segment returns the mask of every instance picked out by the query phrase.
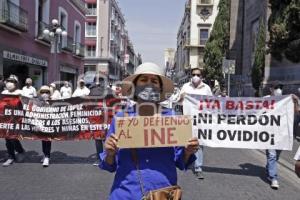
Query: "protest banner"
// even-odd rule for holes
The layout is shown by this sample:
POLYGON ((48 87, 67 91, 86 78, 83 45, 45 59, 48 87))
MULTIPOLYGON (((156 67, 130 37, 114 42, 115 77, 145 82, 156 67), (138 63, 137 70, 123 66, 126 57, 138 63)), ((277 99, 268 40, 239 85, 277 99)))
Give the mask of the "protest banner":
POLYGON ((61 100, 48 101, 44 101, 38 98, 29 99, 31 98, 9 95, 0 95, 0 138, 13 138, 24 139, 47 140, 71 140, 94 139, 100 139, 105 137, 105 134, 110 124, 115 111, 119 108, 120 99, 117 99, 112 96, 108 96, 104 99, 91 98, 87 97, 83 98, 79 97, 61 100))
POLYGON ((189 115, 193 117, 193 135, 199 139, 202 145, 213 147, 234 148, 259 149, 271 149, 292 150, 293 141, 294 106, 291 96, 276 96, 260 98, 255 98, 251 97, 247 98, 229 98, 195 95, 186 95, 183 104, 183 111, 185 115, 189 115))
POLYGON ((192 138, 192 121, 190 116, 163 116, 160 115, 156 116, 151 116, 147 117, 145 116, 131 117, 117 118, 116 123, 116 135, 118 138, 118 148, 141 148, 160 147, 183 146, 187 144, 188 140, 192 138))

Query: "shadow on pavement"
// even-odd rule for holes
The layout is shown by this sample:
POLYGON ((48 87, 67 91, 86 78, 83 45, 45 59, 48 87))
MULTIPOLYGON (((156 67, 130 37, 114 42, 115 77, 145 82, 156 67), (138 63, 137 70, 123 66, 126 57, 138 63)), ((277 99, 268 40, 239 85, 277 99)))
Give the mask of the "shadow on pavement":
MULTIPOLYGON (((91 164, 95 162, 96 160, 96 154, 93 154, 87 157, 73 156, 68 155, 65 153, 58 151, 53 151, 55 152, 51 152, 51 164, 91 164)), ((42 154, 35 151, 28 151, 27 150, 25 159, 23 163, 41 163, 43 156, 42 154)), ((3 162, 7 157, 6 151, 0 151, 0 161, 2 161, 3 162)))
POLYGON ((258 177, 262 180, 267 183, 269 183, 268 179, 266 177, 266 172, 265 168, 260 166, 249 163, 239 164, 240 169, 223 168, 215 167, 203 167, 203 171, 205 172, 212 173, 217 173, 234 175, 251 176, 258 177))

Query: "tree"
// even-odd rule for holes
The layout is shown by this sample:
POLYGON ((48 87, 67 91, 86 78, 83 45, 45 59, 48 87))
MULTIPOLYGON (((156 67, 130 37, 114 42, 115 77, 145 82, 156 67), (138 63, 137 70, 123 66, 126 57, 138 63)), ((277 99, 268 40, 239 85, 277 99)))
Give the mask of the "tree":
POLYGON ((296 62, 300 62, 300 28, 300 0, 270 0, 271 7, 272 13, 269 19, 270 42, 269 43, 271 53, 274 58, 278 60, 282 60, 284 55, 289 61, 296 62))
POLYGON ((217 80, 221 83, 223 83, 222 64, 223 57, 225 56, 228 49, 229 49, 230 27, 230 1, 226 0, 220 0, 218 7, 219 11, 214 23, 208 42, 206 44, 204 51, 204 72, 207 80, 217 80))
POLYGON ((252 85, 255 90, 256 90, 255 95, 256 96, 261 96, 261 90, 262 82, 264 78, 265 59, 266 51, 265 45, 266 43, 266 28, 262 19, 260 22, 258 35, 257 40, 257 45, 255 51, 255 55, 254 62, 252 68, 251 76, 252 80, 252 85))

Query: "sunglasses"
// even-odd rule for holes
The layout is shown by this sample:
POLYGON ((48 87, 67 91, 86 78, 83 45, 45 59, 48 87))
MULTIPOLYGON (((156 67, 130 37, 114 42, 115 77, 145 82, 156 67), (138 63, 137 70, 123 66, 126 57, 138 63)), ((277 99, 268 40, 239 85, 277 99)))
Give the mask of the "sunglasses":
POLYGON ((192 74, 193 78, 195 76, 201 77, 201 74, 192 74))
POLYGON ((41 91, 40 94, 50 94, 50 92, 48 91, 41 91))

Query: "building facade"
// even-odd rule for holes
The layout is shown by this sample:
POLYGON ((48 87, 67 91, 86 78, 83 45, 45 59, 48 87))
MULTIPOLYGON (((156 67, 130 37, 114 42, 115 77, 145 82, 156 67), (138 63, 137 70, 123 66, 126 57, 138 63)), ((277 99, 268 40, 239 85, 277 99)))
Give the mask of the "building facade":
POLYGON ((89 10, 86 21, 85 44, 86 53, 85 54, 85 72, 89 73, 94 72, 99 72, 102 74, 106 75, 110 82, 114 82, 122 79, 126 74, 126 67, 131 70, 131 62, 133 61, 132 54, 135 55, 132 44, 129 40, 128 33, 125 28, 125 20, 116 0, 85 0, 87 9, 89 10), (129 56, 129 63, 124 63, 128 56, 129 56), (132 49, 127 47, 132 46, 132 49))
MULTIPOLYGON (((232 78, 231 82, 232 94, 234 96, 254 96, 254 90, 252 86, 251 73, 253 65, 256 46, 259 30, 260 21, 264 22, 266 29, 268 28, 268 20, 271 13, 270 5, 268 0, 255 0, 251 1, 241 0, 231 0, 230 38, 230 48, 229 59, 232 59, 236 61, 236 74, 232 78)), ((292 63, 285 58, 281 61, 276 60, 269 52, 265 58, 265 66, 263 86, 267 92, 267 86, 276 81, 280 81, 285 85, 284 89, 284 93, 297 93, 297 90, 300 86, 300 63, 292 63)), ((266 49, 268 46, 269 34, 267 29, 266 41, 266 49)))
POLYGON ((166 70, 166 75, 167 77, 172 78, 175 73, 174 67, 175 55, 175 49, 171 48, 167 48, 166 50, 165 48, 164 55, 164 62, 166 70))
POLYGON ((185 7, 184 15, 177 35, 177 46, 175 60, 177 79, 181 85, 189 80, 188 72, 191 68, 200 67, 204 66, 203 60, 204 50, 205 45, 208 39, 214 23, 216 17, 218 13, 218 9, 219 0, 187 0, 185 7))
POLYGON ((6 79, 11 73, 19 76, 20 86, 24 84, 26 78, 31 77, 34 82, 34 86, 38 88, 42 85, 62 80, 70 81, 71 84, 75 84, 79 75, 83 72, 84 63, 83 61, 84 51, 83 47, 84 37, 85 11, 84 4, 81 0, 68 0, 64 1, 56 0, 32 0, 30 4, 26 1, 16 0, 0 0, 0 72, 6 79), (68 36, 58 38, 57 46, 58 54, 50 53, 51 43, 50 38, 43 34, 45 29, 51 29, 51 23, 52 19, 57 19, 60 26, 67 32, 68 36))

